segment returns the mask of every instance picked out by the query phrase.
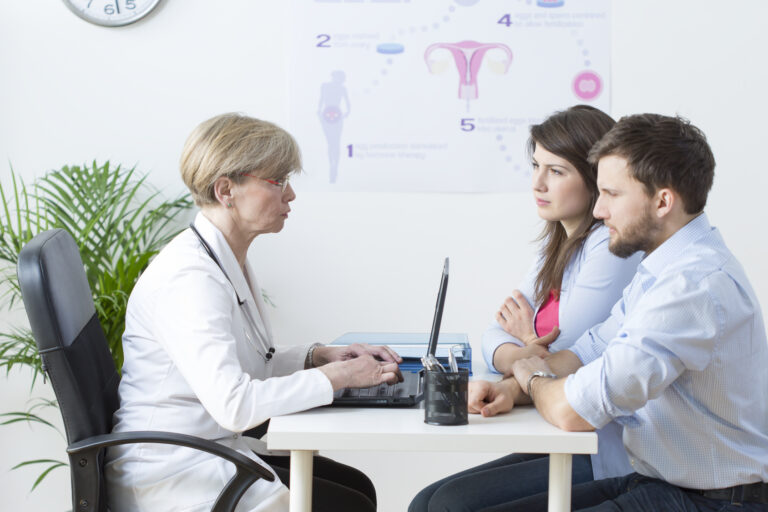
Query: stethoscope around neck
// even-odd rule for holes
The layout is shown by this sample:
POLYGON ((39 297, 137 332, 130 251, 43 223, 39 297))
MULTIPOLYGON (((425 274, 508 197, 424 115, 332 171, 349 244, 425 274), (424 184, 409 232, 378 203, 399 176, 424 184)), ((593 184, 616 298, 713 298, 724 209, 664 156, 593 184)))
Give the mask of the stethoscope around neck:
MULTIPOLYGON (((210 246, 195 227, 193 222, 189 226, 205 250, 208 255, 220 269, 225 277, 230 283, 235 293, 238 304, 241 308, 244 306, 246 301, 241 299, 234 284, 227 273, 218 257, 210 246)), ((261 354, 267 363, 271 360, 275 352, 275 348, 268 345, 260 336, 259 339, 265 354, 261 354)), ((248 322, 254 333, 259 332, 256 323, 252 317, 247 307, 242 309, 248 322)))

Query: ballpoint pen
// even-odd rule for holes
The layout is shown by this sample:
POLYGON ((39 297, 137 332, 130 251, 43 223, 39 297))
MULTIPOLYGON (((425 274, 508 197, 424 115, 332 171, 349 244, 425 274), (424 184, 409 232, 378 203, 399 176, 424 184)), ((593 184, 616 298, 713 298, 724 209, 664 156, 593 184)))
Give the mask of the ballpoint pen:
MULTIPOLYGON (((421 359, 424 366, 427 371, 436 372, 445 374, 446 370, 435 356, 431 354, 422 357, 421 359)), ((440 395, 444 401, 452 407, 457 405, 458 397, 454 396, 454 393, 447 391, 441 391, 440 395)), ((441 386, 447 385, 448 380, 441 381, 441 386)), ((439 379, 446 379, 449 377, 442 377, 439 379)), ((458 373, 457 369, 454 373, 458 373)))
POLYGON ((426 357, 426 365, 429 370, 436 371, 445 372, 445 368, 443 366, 435 356, 429 353, 426 357))
POLYGON ((421 359, 423 365, 426 370, 431 371, 445 372, 444 368, 434 356, 428 355, 430 356, 422 356, 421 359))
POLYGON ((451 349, 448 354, 449 365, 450 367, 451 372, 456 373, 459 371, 458 366, 457 359, 453 351, 453 349, 451 349))

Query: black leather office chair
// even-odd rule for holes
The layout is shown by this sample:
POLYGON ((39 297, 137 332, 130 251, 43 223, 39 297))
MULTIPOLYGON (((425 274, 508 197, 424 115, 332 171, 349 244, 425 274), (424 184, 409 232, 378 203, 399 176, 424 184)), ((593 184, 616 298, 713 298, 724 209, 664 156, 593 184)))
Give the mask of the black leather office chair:
POLYGON ((213 507, 213 512, 232 512, 243 494, 251 484, 260 478, 273 481, 273 474, 252 460, 229 448, 212 441, 177 433, 145 431, 112 433, 112 416, 119 405, 118 392, 119 375, 116 371, 95 308, 78 248, 70 234, 61 228, 37 234, 20 252, 17 271, 25 307, 45 370, 52 383, 66 429, 71 475, 73 512, 107 512, 107 504, 103 474, 103 449, 110 446, 135 443, 157 443, 179 445, 204 451, 218 456, 235 464, 237 472, 223 489, 213 507))

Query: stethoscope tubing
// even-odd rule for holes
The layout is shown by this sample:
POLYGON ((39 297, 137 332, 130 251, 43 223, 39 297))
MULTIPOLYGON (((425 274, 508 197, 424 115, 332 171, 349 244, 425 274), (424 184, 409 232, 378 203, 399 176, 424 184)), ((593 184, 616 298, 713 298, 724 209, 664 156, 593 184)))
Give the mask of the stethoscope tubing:
MULTIPOLYGON (((256 324, 247 307, 243 307, 247 301, 241 299, 234 284, 222 264, 218 257, 211 247, 195 227, 193 222, 188 225, 193 233, 198 239, 201 244, 208 255, 219 268, 232 287, 235 293, 238 304, 242 309, 254 334, 258 334, 258 329, 255 328, 256 324)), ((275 349, 261 338, 263 337, 256 335, 260 342, 265 353, 261 356, 268 362, 272 359, 275 349)))

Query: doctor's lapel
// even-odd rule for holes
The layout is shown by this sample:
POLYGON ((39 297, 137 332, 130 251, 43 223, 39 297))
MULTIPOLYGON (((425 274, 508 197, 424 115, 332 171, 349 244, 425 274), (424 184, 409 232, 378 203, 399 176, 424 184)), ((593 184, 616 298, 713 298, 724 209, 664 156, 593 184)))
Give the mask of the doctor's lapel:
POLYGON ((251 333, 246 333, 262 357, 266 357, 269 348, 273 346, 271 329, 267 319, 263 312, 263 305, 258 287, 255 282, 250 264, 246 261, 246 270, 253 285, 253 289, 249 286, 242 269, 240 267, 235 256, 223 235, 202 213, 198 213, 194 223, 196 227, 218 257, 237 295, 242 303, 239 307, 245 327, 251 333))

